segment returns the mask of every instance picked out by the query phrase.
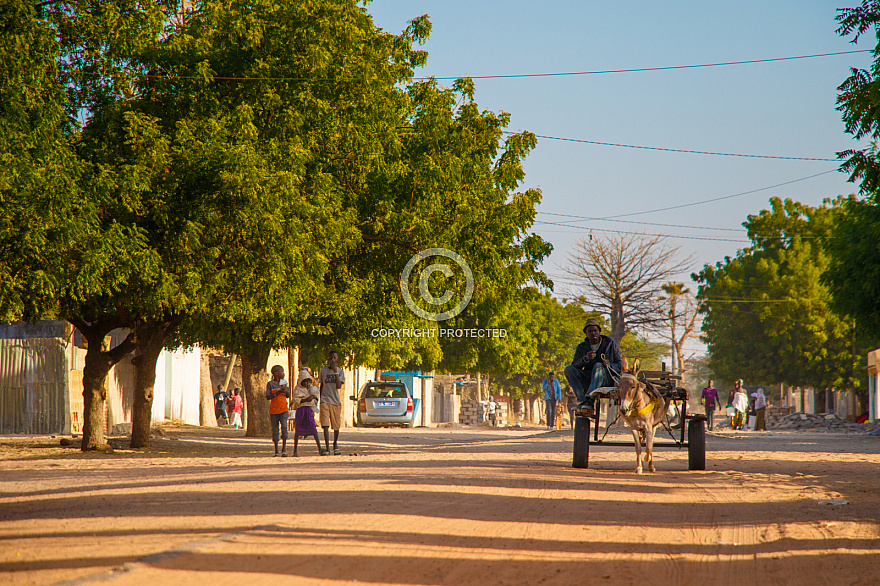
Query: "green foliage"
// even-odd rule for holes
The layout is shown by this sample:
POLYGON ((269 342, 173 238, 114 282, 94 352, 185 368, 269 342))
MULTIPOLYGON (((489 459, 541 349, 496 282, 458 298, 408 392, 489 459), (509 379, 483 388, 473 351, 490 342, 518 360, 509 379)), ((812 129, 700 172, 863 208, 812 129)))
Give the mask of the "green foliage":
POLYGON ((524 290, 525 302, 521 305, 516 321, 510 323, 513 334, 525 339, 530 352, 526 360, 518 364, 508 365, 498 362, 489 373, 495 376, 494 380, 510 395, 516 397, 539 392, 541 383, 550 371, 555 372, 561 384, 565 386, 564 368, 571 362, 576 346, 584 339, 583 326, 588 317, 595 317, 606 326, 604 318, 595 314, 588 314, 579 303, 561 301, 547 293, 542 294, 535 287, 524 290))
MULTIPOLYGON (((838 154, 839 158, 846 159, 841 169, 850 173, 850 180, 854 182, 859 181, 862 193, 875 200, 880 190, 880 169, 876 141, 880 136, 880 103, 877 98, 880 93, 880 53, 875 49, 875 58, 870 70, 852 68, 851 75, 838 87, 837 109, 842 112, 847 132, 859 139, 868 137, 873 142, 864 149, 851 149, 838 154)), ((876 0, 864 0, 859 7, 839 9, 837 20, 839 24, 838 33, 842 36, 853 35, 853 42, 870 29, 874 29, 876 37, 880 40, 880 3, 876 0)))
POLYGON ((64 287, 62 272, 66 267, 59 261, 60 255, 79 234, 67 213, 80 197, 78 185, 81 171, 64 132, 67 119, 64 107, 64 87, 58 82, 56 60, 58 52, 52 30, 36 13, 33 1, 3 0, 0 4, 0 210, 0 257, 0 319, 9 320, 33 317, 53 309, 53 299, 64 287))
MULTIPOLYGON (((517 342, 507 344, 508 348, 527 348, 527 352, 518 362, 490 361, 492 368, 486 368, 482 362, 479 370, 493 376, 495 381, 514 397, 540 392, 540 384, 550 371, 555 372, 562 386, 567 385, 563 371, 572 361, 577 345, 586 338, 582 328, 588 318, 596 318, 602 325, 603 332, 607 332, 610 325, 606 319, 598 313, 584 311, 582 300, 561 301, 547 293, 541 294, 536 288, 528 288, 523 291, 524 300, 518 307, 519 312, 514 320, 508 321, 509 335, 521 337, 517 342)), ((631 333, 623 338, 621 352, 631 358, 639 357, 645 369, 659 369, 659 356, 666 351, 666 345, 649 342, 631 333)))
POLYGON ((665 343, 652 342, 629 331, 624 337, 621 342, 620 347, 621 354, 629 359, 631 365, 634 358, 639 358, 642 370, 661 370, 661 357, 669 352, 669 346, 665 343))
POLYGON ((838 154, 845 159, 841 169, 850 173, 850 181, 859 182, 862 199, 850 198, 843 207, 843 213, 837 215, 832 234, 825 247, 831 259, 823 278, 832 291, 834 306, 838 311, 853 317, 859 338, 876 344, 880 342, 880 250, 880 161, 877 144, 880 133, 880 16, 880 3, 876 0, 864 0, 859 7, 840 9, 837 19, 840 25, 838 31, 843 36, 853 36, 854 41, 873 28, 878 43, 874 51, 874 60, 869 70, 852 69, 850 77, 839 87, 838 108, 842 113, 847 132, 859 139, 870 139, 869 145, 862 149, 851 149, 838 154))
MULTIPOLYGON (((417 18, 398 36, 376 29, 365 9, 354 2, 206 1, 184 18, 175 2, 75 1, 45 5, 46 21, 38 20, 29 4, 15 5, 30 18, 32 55, 20 55, 21 39, 9 46, 10 64, 24 71, 43 60, 47 101, 40 116, 50 137, 40 142, 65 168, 64 183, 70 202, 53 214, 22 196, 20 217, 75 218, 76 237, 57 247, 58 266, 32 287, 43 287, 59 315, 82 320, 114 319, 135 329, 186 317, 176 343, 206 342, 241 354, 294 344, 321 355, 332 345, 355 363, 400 369, 487 365, 487 371, 527 367, 535 358, 534 343, 520 326, 525 285, 548 283, 537 268, 551 246, 528 231, 541 195, 537 190, 515 191, 523 178, 522 160, 537 141, 531 133, 503 135, 510 115, 479 110, 470 79, 443 89, 434 80, 412 83, 413 69, 425 63, 426 53, 413 48, 431 32, 426 16, 417 18), (449 248, 464 256, 476 276, 474 298, 466 311, 443 327, 506 326, 512 335, 505 339, 466 341, 378 339, 371 335, 373 328, 432 328, 403 305, 398 287, 401 270, 412 255, 431 246, 449 248)), ((23 288, 10 272, 7 315, 22 315, 23 288)), ((24 222, 10 219, 2 240, 7 247, 24 222)), ((461 290, 462 280, 434 281, 432 287, 461 290)), ((17 183, 3 193, 28 193, 17 183)), ((45 239, 50 229, 30 232, 45 239)))
POLYGON ((880 206, 850 197, 844 203, 840 214, 836 216, 831 238, 825 244, 830 261, 822 277, 833 293, 833 306, 841 314, 854 316, 859 340, 874 347, 880 343, 880 206))
POLYGON ((853 348, 852 322, 830 309, 831 294, 820 278, 829 261, 822 246, 843 203, 841 199, 814 208, 789 200, 773 198, 770 209, 749 217, 745 223, 752 245, 731 258, 707 267, 693 277, 700 285, 697 297, 704 316, 703 326, 704 338, 711 354, 710 367, 718 377, 727 380, 743 378, 765 385, 776 383, 823 388, 858 388, 861 378, 857 368, 862 353, 853 348))

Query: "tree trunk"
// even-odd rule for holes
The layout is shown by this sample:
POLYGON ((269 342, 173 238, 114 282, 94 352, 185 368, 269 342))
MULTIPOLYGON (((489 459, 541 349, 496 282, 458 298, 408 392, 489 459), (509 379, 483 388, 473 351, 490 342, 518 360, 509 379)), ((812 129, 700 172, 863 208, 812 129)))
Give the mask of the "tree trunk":
POLYGON ((107 334, 116 329, 127 325, 119 316, 103 316, 90 323, 78 318, 68 318, 69 322, 77 328, 85 339, 88 345, 83 374, 83 393, 84 403, 82 451, 92 451, 106 448, 104 432, 105 421, 104 416, 104 409, 106 397, 106 380, 110 369, 134 349, 134 337, 131 333, 117 346, 106 351, 103 346, 107 334))
POLYGON ((199 421, 200 426, 206 426, 217 427, 217 422, 214 413, 213 386, 210 373, 210 357, 207 352, 203 351, 201 358, 200 381, 200 398, 199 421))
POLYGON ((132 432, 130 444, 131 448, 149 447, 150 443, 151 415, 156 373, 156 364, 166 342, 183 319, 175 317, 160 321, 150 321, 139 326, 137 331, 136 342, 139 353, 132 361, 136 369, 136 378, 132 411, 132 432))
POLYGON ((83 396, 84 402, 82 451, 92 451, 101 449, 106 446, 104 432, 105 423, 104 416, 104 408, 106 396, 106 383, 108 374, 112 364, 104 352, 100 352, 100 341, 97 346, 98 350, 93 350, 94 346, 90 341, 86 356, 83 374, 83 396))
POLYGON ((611 328, 610 336, 619 346, 626 331, 626 322, 623 307, 623 301, 618 297, 613 300, 610 314, 611 328))
POLYGON ((271 432, 269 416, 269 403, 265 398, 265 391, 269 376, 266 370, 270 350, 241 354, 242 364, 242 380, 244 393, 246 398, 245 402, 247 409, 246 437, 271 437, 271 432))

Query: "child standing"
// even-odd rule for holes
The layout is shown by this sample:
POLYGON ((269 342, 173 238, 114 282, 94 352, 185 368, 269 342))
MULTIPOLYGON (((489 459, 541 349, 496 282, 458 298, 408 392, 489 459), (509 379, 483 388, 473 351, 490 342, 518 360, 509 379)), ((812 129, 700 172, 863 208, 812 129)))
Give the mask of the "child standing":
POLYGON ((295 416, 295 425, 293 457, 298 456, 298 437, 314 436, 319 454, 323 453, 314 417, 315 412, 318 412, 319 389, 313 383, 312 376, 309 370, 305 368, 300 371, 297 384, 293 391, 292 403, 296 407, 295 416))
POLYGON ((235 429, 238 429, 242 427, 242 416, 243 400, 240 394, 240 389, 236 387, 233 391, 233 395, 229 401, 229 409, 232 415, 231 422, 235 429))
POLYGON ((272 379, 267 384, 265 396, 270 402, 270 421, 275 449, 274 456, 287 457, 286 446, 288 435, 287 423, 288 411, 288 401, 290 397, 290 390, 287 382, 284 378, 284 368, 278 364, 271 368, 272 379), (279 434, 282 441, 281 451, 279 453, 279 434))
POLYGON ((343 370, 338 367, 339 355, 336 350, 331 350, 328 354, 327 366, 321 368, 320 373, 320 425, 322 426, 326 449, 323 455, 330 455, 329 428, 333 429, 333 453, 338 456, 341 452, 338 447, 339 430, 341 426, 341 403, 338 392, 344 387, 345 379, 343 370))

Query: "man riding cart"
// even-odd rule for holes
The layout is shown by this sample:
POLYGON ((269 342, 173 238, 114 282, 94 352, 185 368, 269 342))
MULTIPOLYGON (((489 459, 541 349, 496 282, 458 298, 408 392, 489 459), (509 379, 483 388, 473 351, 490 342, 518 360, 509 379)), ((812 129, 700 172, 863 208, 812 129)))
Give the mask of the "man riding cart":
POLYGON ((577 346, 572 363, 564 369, 564 373, 572 388, 578 400, 578 412, 584 416, 594 416, 594 399, 589 393, 597 388, 615 386, 616 382, 606 366, 606 362, 613 369, 619 372, 621 360, 619 348, 616 342, 611 338, 601 334, 601 326, 597 320, 592 318, 587 320, 583 329, 586 339, 577 346))

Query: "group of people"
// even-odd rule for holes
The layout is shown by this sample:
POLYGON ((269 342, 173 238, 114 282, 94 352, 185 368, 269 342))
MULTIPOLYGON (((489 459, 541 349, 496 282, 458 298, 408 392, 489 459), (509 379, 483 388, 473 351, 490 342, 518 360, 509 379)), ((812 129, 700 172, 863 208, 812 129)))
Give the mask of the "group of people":
MULTIPOLYGON (((302 368, 298 374, 296 385, 291 390, 282 366, 276 365, 271 368, 272 379, 267 383, 265 396, 269 403, 270 422, 274 447, 274 456, 287 457, 288 421, 291 417, 294 422, 294 439, 293 456, 298 456, 298 441, 300 437, 314 437, 320 455, 340 454, 338 443, 342 405, 339 395, 345 384, 344 371, 338 366, 339 356, 337 351, 333 350, 328 353, 327 365, 321 368, 317 382, 309 368, 302 368), (317 413, 326 445, 322 448, 315 419, 317 413), (330 442, 330 432, 331 428, 333 432, 332 452, 330 442)), ((215 416, 219 425, 231 425, 238 429, 242 427, 242 415, 243 399, 240 388, 236 387, 231 396, 224 391, 224 385, 218 385, 214 398, 215 416)))
MULTIPOLYGON (((729 391, 727 405, 727 413, 733 430, 753 429, 748 423, 751 416, 755 418, 753 430, 758 431, 766 431, 765 412, 767 405, 767 399, 761 387, 749 395, 743 387, 743 379, 734 382, 734 388, 729 391)), ((711 432, 714 428, 714 413, 720 401, 718 391, 713 384, 711 378, 701 394, 701 402, 705 407, 708 423, 708 428, 711 432)))
POLYGON ((224 385, 218 385, 214 398, 215 415, 218 425, 231 425, 236 429, 242 428, 243 399, 241 395, 241 388, 235 387, 231 396, 224 391, 224 385))
POLYGON ((267 383, 265 398, 270 401, 270 420, 275 456, 287 457, 288 423, 289 413, 293 410, 295 423, 293 456, 298 456, 298 441, 300 437, 314 437, 318 451, 323 456, 341 453, 338 444, 342 406, 339 392, 344 388, 345 380, 344 371, 338 366, 339 356, 338 351, 332 350, 328 353, 327 365, 321 368, 317 378, 318 386, 310 369, 304 368, 299 371, 295 387, 291 390, 285 376, 284 368, 278 364, 271 368, 272 379, 267 383), (325 442, 322 448, 315 420, 317 412, 325 442), (332 453, 330 445, 330 429, 333 430, 332 453))

